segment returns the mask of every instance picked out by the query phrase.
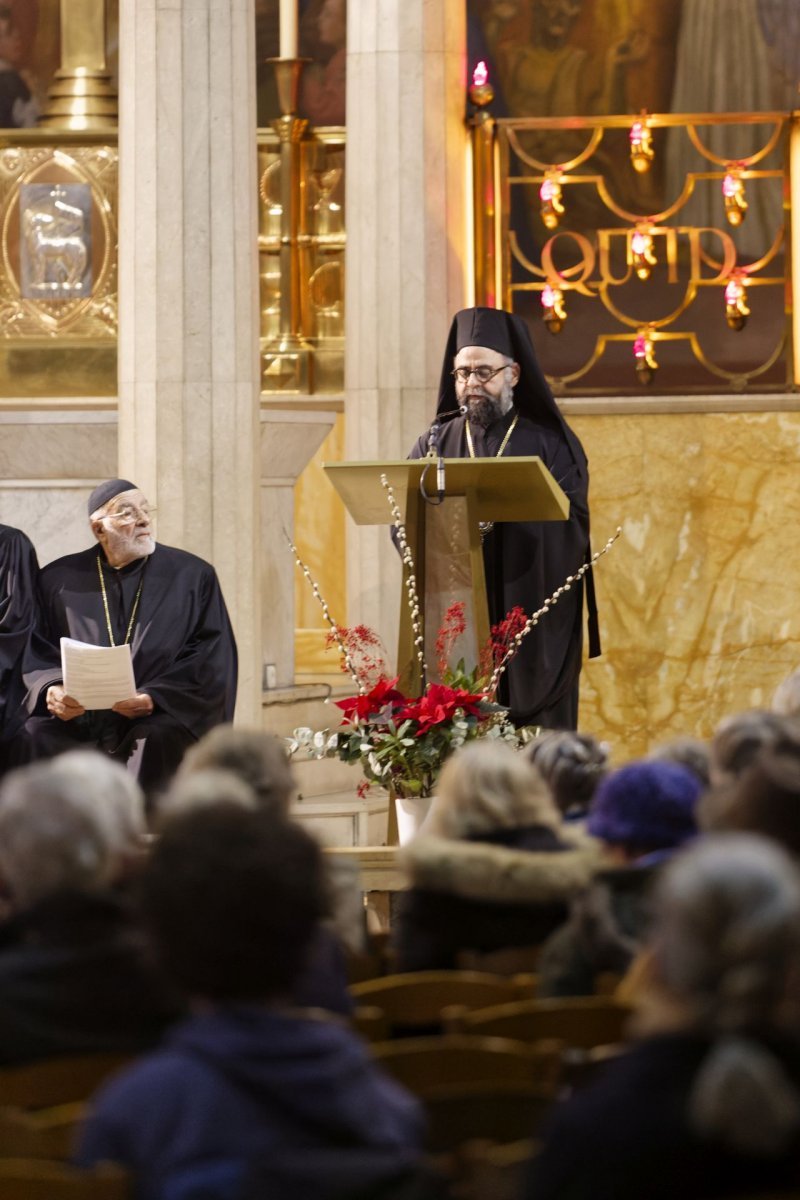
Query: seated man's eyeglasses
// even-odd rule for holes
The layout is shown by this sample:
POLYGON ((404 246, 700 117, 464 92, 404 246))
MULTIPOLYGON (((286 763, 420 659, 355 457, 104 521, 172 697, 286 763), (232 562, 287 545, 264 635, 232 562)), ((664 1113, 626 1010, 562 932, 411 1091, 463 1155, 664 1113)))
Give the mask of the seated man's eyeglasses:
POLYGON ((101 519, 109 519, 119 525, 128 525, 136 523, 140 519, 151 521, 155 514, 156 509, 147 507, 138 508, 130 505, 122 506, 118 511, 108 513, 101 519))
POLYGON ((496 375, 505 369, 509 364, 505 364, 495 369, 493 369, 487 365, 480 365, 476 367, 457 367, 451 373, 458 382, 466 384, 469 380, 470 376, 474 375, 479 382, 483 384, 487 383, 496 375))

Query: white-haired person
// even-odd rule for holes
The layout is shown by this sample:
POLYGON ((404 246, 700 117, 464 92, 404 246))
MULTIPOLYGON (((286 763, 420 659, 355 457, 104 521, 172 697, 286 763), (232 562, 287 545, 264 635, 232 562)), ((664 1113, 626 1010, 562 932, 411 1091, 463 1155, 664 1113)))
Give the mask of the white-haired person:
POLYGON ((672 859, 658 881, 647 960, 632 1031, 637 1041, 608 1065, 597 1081, 567 1100, 541 1134, 544 1146, 532 1165, 526 1195, 531 1200, 699 1200, 714 1197, 780 1193, 800 1188, 800 1053, 797 981, 800 976, 800 877, 789 855, 768 840, 749 834, 720 834, 701 839, 672 859))
POLYGON ((400 855, 411 886, 399 899, 394 932, 394 946, 399 970, 446 969, 458 966, 465 956, 538 945, 567 918, 570 900, 586 887, 597 864, 595 850, 587 839, 572 842, 551 794, 540 774, 526 757, 498 741, 482 738, 466 745, 449 759, 441 774, 437 796, 424 829, 400 855))
POLYGON ((6 915, 0 926, 0 1062, 7 1065, 67 1054, 140 1051, 154 1044, 180 1011, 174 997, 143 954, 137 929, 129 913, 124 880, 139 864, 145 827, 142 793, 125 769, 96 752, 80 751, 11 772, 0 785, 0 880, 6 915))

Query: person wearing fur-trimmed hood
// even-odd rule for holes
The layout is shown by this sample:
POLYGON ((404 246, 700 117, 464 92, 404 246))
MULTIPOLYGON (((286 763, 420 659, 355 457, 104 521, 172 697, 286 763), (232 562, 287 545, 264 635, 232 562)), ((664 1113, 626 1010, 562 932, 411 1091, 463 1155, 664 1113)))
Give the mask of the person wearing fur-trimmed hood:
POLYGON ((544 781, 524 756, 495 740, 480 739, 459 750, 445 766, 440 778, 439 791, 424 830, 400 853, 411 887, 399 900, 395 923, 394 946, 399 971, 456 968, 462 955, 471 952, 482 954, 507 948, 538 945, 567 918, 570 901, 588 885, 598 862, 592 841, 567 832, 544 781))

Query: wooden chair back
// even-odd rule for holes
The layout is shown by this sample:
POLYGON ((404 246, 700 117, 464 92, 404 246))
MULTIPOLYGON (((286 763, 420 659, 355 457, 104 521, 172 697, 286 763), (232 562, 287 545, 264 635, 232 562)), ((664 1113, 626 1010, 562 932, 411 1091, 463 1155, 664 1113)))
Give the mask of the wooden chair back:
POLYGON ((530 946, 510 947, 484 952, 465 950, 458 953, 457 960, 459 969, 485 972, 505 977, 524 975, 535 976, 541 946, 530 946))
POLYGON ((558 1039, 569 1048, 587 1050, 600 1045, 615 1044, 623 1040, 630 1009, 612 998, 595 996, 563 999, 535 999, 500 1005, 461 1014, 457 1017, 458 1032, 510 1038, 531 1042, 547 1039, 558 1039))
POLYGON ((68 1160, 73 1151, 78 1131, 85 1117, 86 1105, 81 1102, 32 1111, 8 1107, 0 1107, 0 1158, 18 1158, 54 1160, 68 1160))
POLYGON ((458 1196, 460 1200, 518 1200, 524 1193, 524 1181, 531 1160, 538 1150, 538 1144, 528 1137, 519 1141, 499 1144, 480 1142, 467 1143, 454 1155, 450 1173, 453 1183, 453 1194, 458 1196))
POLYGON ((426 971, 392 975, 351 985, 350 990, 357 1004, 375 1006, 383 1010, 391 1026, 406 1029, 433 1027, 440 1023, 442 1010, 450 1006, 459 1006, 469 1010, 502 1004, 534 995, 534 984, 529 977, 521 979, 511 979, 480 972, 454 971, 426 971))
POLYGON ((518 1083, 555 1094, 562 1073, 563 1043, 552 1041, 531 1044, 500 1037, 443 1035, 427 1037, 397 1039, 371 1045, 372 1054, 383 1068, 411 1091, 424 1099, 445 1087, 456 1085, 495 1085, 507 1083, 518 1083))
POLYGON ((623 975, 617 972, 609 971, 604 971, 595 974, 593 982, 593 991, 595 996, 610 996, 615 997, 618 989, 623 979, 623 975))
POLYGON ((91 1171, 83 1171, 63 1165, 19 1158, 13 1159, 0 1159, 0 1195, 3 1200, 129 1200, 132 1194, 131 1178, 119 1169, 106 1163, 91 1171))
POLYGON ((0 1068, 0 1105, 26 1109, 45 1108, 87 1100, 103 1081, 130 1063, 132 1056, 117 1054, 92 1054, 79 1056, 66 1056, 49 1059, 23 1066, 0 1068))
POLYGON ((527 1082, 503 1082, 487 1084, 454 1084, 431 1089, 424 1101, 428 1121, 427 1150, 434 1154, 453 1153, 469 1142, 509 1143, 532 1138, 552 1109, 555 1099, 552 1087, 533 1087, 527 1082))
POLYGON ((391 1035, 391 1028, 389 1020, 382 1009, 373 1005, 358 1005, 351 1018, 351 1023, 354 1029, 364 1038, 368 1041, 374 1042, 388 1040, 391 1035))

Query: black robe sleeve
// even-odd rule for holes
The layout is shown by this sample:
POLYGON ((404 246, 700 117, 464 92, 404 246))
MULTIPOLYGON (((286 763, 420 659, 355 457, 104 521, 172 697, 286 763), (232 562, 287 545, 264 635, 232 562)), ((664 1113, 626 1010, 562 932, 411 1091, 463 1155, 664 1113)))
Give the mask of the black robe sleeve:
POLYGON ((6 526, 0 526, 0 741, 12 737, 27 716, 23 707, 22 660, 33 633, 38 605, 38 583, 39 569, 35 550, 27 536, 20 531, 6 526))

